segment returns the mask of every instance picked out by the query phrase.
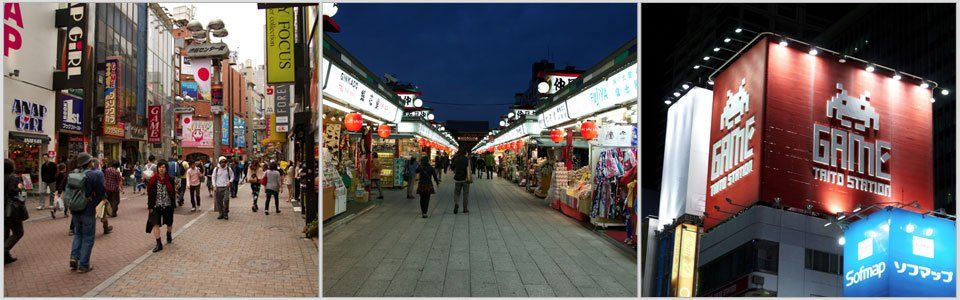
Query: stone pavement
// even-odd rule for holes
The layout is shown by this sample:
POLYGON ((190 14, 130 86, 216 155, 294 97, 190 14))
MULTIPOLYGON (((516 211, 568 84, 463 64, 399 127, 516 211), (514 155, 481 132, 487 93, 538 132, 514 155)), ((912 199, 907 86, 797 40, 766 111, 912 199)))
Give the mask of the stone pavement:
POLYGON ((110 220, 115 232, 104 236, 99 226, 91 261, 94 270, 83 275, 71 272, 67 265, 71 237, 67 237, 68 218, 42 219, 25 223, 25 237, 12 251, 20 260, 4 267, 5 296, 271 296, 318 295, 317 247, 300 233, 304 222, 286 201, 281 200, 281 214, 266 216, 261 212, 255 215, 250 210, 251 197, 249 186, 240 186, 238 197, 231 199, 231 220, 216 220, 216 213, 211 211, 214 203, 205 191, 201 191, 203 211, 189 212, 189 199, 176 212, 174 223, 174 243, 157 254, 149 253, 154 245, 153 236, 144 232, 146 216, 146 196, 132 196, 130 190, 124 195, 133 197, 121 200, 119 217, 110 220))
POLYGON ((452 214, 453 174, 448 173, 432 198, 428 218, 421 219, 419 209, 419 199, 405 199, 405 191, 388 191, 382 205, 325 236, 323 240, 323 295, 331 297, 345 296, 446 297, 602 297, 606 296, 637 297, 637 266, 635 254, 625 253, 575 221, 548 207, 543 200, 534 197, 514 184, 498 178, 475 180, 471 187, 470 214, 452 214))

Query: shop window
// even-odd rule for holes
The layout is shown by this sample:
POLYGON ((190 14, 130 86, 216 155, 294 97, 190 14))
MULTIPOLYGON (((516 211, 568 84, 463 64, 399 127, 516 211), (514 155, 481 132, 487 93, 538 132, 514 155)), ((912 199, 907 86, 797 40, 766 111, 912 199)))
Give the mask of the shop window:
POLYGON ((835 254, 809 249, 805 249, 805 268, 811 270, 840 275, 842 271, 842 256, 835 254))

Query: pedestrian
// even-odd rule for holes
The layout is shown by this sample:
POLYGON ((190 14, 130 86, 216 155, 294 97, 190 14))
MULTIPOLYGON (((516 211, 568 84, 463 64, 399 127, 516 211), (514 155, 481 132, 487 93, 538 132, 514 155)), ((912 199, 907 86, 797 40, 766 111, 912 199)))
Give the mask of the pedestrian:
POLYGON ((476 172, 473 173, 476 174, 482 174, 477 178, 482 178, 483 173, 486 168, 486 163, 482 156, 478 155, 475 155, 476 161, 477 161, 476 172))
POLYGON ((495 161, 492 154, 488 153, 487 153, 483 155, 485 162, 487 178, 492 180, 492 173, 496 165, 495 161))
MULTIPOLYGON (((106 205, 112 208, 110 201, 106 194, 106 177, 104 172, 102 171, 100 161, 96 159, 92 159, 90 163, 91 172, 95 177, 99 177, 99 179, 102 195, 102 201, 106 202, 106 205)), ((108 234, 112 232, 113 227, 109 225, 108 216, 110 215, 104 215, 100 219, 104 232, 104 234, 108 234)), ((94 211, 97 210, 95 206, 94 211)))
POLYGON ((465 150, 461 150, 453 159, 452 166, 455 181, 454 198, 454 202, 455 206, 453 212, 457 214, 460 206, 461 198, 464 207, 463 212, 468 214, 469 191, 470 185, 473 181, 473 174, 468 166, 469 162, 465 150))
POLYGON ((264 171, 261 167, 258 159, 254 158, 249 164, 248 169, 247 182, 249 183, 252 193, 252 211, 257 213, 258 209, 258 201, 261 184, 261 179, 263 176, 264 171))
POLYGON ((412 153, 406 165, 404 174, 405 176, 404 180, 407 182, 407 199, 414 199, 413 193, 417 180, 419 163, 416 157, 412 153))
POLYGON ((269 202, 271 194, 273 197, 275 205, 276 213, 280 213, 279 206, 279 193, 282 186, 281 184, 282 176, 278 168, 278 164, 273 162, 265 173, 261 181, 265 189, 266 198, 265 203, 265 215, 269 215, 269 202))
POLYGON ((135 194, 139 193, 140 189, 145 188, 145 184, 143 180, 143 169, 139 162, 134 166, 133 172, 135 188, 135 194))
POLYGON ((121 185, 120 185, 123 179, 119 169, 120 166, 118 162, 113 162, 113 165, 107 168, 104 173, 105 179, 105 189, 108 203, 109 203, 112 209, 111 217, 116 217, 120 199, 120 194, 124 192, 121 185))
MULTIPOLYGON (((76 168, 68 177, 64 195, 65 206, 72 211, 73 237, 71 248, 69 267, 73 270, 83 273, 89 272, 92 268, 90 263, 96 230, 95 219, 96 208, 101 201, 105 201, 104 182, 104 174, 97 169, 98 162, 85 152, 78 155, 74 164, 76 168)), ((109 228, 105 228, 105 234, 109 233, 109 228)))
POLYGON ((215 167, 212 162, 212 158, 208 158, 208 160, 205 164, 204 166, 205 178, 208 191, 210 197, 212 198, 214 189, 213 185, 213 181, 211 179, 213 170, 215 167))
POLYGON ((58 208, 54 209, 62 209, 64 217, 68 217, 68 211, 65 207, 63 201, 64 192, 67 180, 67 165, 61 162, 58 166, 58 173, 56 187, 56 191, 55 204, 58 208))
MULTIPOLYGON (((40 193, 48 198, 50 208, 52 217, 56 213, 53 211, 54 201, 54 195, 57 172, 57 166, 55 162, 50 161, 50 156, 47 154, 42 154, 42 164, 40 168, 40 176, 39 189, 40 193)), ((39 202, 38 210, 44 209, 44 204, 46 199, 42 196, 39 202)))
POLYGON ((147 163, 144 167, 142 177, 143 175, 143 181, 145 182, 149 182, 149 181, 155 173, 156 169, 155 156, 151 155, 150 155, 147 163))
POLYGON ((219 214, 218 220, 219 219, 229 220, 228 216, 229 210, 229 190, 232 182, 235 176, 233 170, 228 167, 226 158, 222 156, 218 160, 219 164, 212 172, 212 180, 214 181, 215 191, 215 209, 219 214))
POLYGON ((435 193, 435 189, 433 184, 434 180, 438 186, 440 183, 440 179, 438 174, 434 168, 430 164, 429 156, 423 156, 420 161, 420 165, 418 169, 419 180, 417 190, 420 197, 420 205, 423 219, 428 217, 427 213, 431 194, 435 193))
POLYGON ((248 162, 244 159, 241 157, 239 164, 239 170, 240 168, 239 176, 239 180, 242 181, 246 179, 247 173, 248 162))
POLYGON ((174 187, 171 179, 167 174, 168 164, 162 163, 158 165, 157 175, 147 184, 148 208, 147 233, 152 232, 156 242, 153 252, 157 252, 163 250, 160 233, 160 228, 163 224, 167 226, 166 236, 168 244, 172 243, 172 235, 173 215, 175 204, 175 200, 174 187))
MULTIPOLYGON (((374 185, 376 185, 379 195, 377 199, 384 199, 381 184, 381 175, 382 169, 381 165, 379 161, 379 157, 378 153, 374 152, 372 154, 372 159, 370 163, 370 186, 371 192, 374 185)), ((286 179, 287 175, 283 177, 286 179)))
POLYGON ((235 160, 231 159, 231 169, 234 175, 231 180, 231 184, 230 197, 236 199, 239 185, 239 175, 241 171, 240 163, 235 160))
POLYGON ((4 264, 14 263, 18 259, 11 255, 10 251, 24 235, 23 221, 27 219, 28 215, 25 202, 21 195, 22 187, 22 178, 14 173, 15 165, 11 159, 5 159, 4 165, 5 181, 4 189, 5 209, 5 216, 4 221, 5 233, 4 237, 5 247, 5 253, 4 264))
POLYGON ((200 195, 200 191, 201 179, 203 175, 200 169, 200 164, 198 160, 188 169, 186 173, 187 179, 187 183, 189 186, 189 190, 191 202, 191 212, 196 211, 201 208, 200 195))
POLYGON ((178 164, 180 180, 178 182, 179 190, 178 188, 179 198, 179 206, 183 206, 186 198, 184 195, 187 190, 189 185, 187 181, 187 177, 186 173, 190 166, 190 162, 180 159, 182 160, 178 160, 178 164))
MULTIPOLYGON (((281 187, 281 189, 285 186, 287 191, 287 201, 292 202, 294 195, 294 185, 295 165, 294 163, 289 163, 283 173, 283 182, 284 186, 281 187)), ((379 199, 383 199, 382 194, 382 189, 381 191, 381 195, 379 199)), ((378 188, 380 183, 378 181, 378 188)))

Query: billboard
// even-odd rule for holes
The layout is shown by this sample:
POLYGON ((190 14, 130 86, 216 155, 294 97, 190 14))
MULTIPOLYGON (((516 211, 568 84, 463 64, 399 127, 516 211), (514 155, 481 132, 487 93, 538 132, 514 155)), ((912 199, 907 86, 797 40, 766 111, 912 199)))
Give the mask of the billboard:
POLYGON ((953 221, 891 207, 888 207, 851 224, 844 233, 844 247, 842 284, 844 297, 875 297, 879 296, 902 297, 908 296, 919 297, 954 297, 956 289, 956 227, 953 221))
POLYGON ((205 120, 197 120, 192 117, 194 115, 186 114, 181 116, 181 124, 182 128, 181 137, 181 143, 182 147, 204 148, 213 148, 213 138, 214 132, 213 121, 205 120))
POLYGON ((281 8, 272 8, 266 10, 266 27, 265 31, 266 49, 266 78, 267 84, 278 84, 285 83, 289 84, 295 82, 294 61, 294 10, 291 6, 281 8))
POLYGON ((695 272, 697 268, 696 263, 698 236, 698 226, 687 224, 680 224, 675 229, 674 235, 673 262, 671 266, 671 292, 669 296, 678 297, 694 297, 695 272))
POLYGON ((58 28, 50 25, 55 24, 55 16, 59 3, 17 3, 3 2, 5 12, 10 11, 9 15, 5 16, 3 21, 5 40, 4 45, 3 74, 18 74, 14 78, 45 89, 52 89, 53 78, 50 71, 57 67, 57 52, 59 41, 54 37, 58 36, 58 28))
POLYGON ((58 114, 60 121, 59 129, 67 131, 82 132, 83 130, 84 103, 83 99, 69 94, 60 93, 58 96, 59 107, 58 114))
POLYGON ((693 87, 680 99, 669 108, 668 112, 666 141, 664 151, 664 157, 661 186, 658 220, 665 226, 672 224, 674 220, 685 214, 697 216, 704 216, 705 192, 709 147, 708 143, 711 126, 710 117, 712 111, 713 91, 697 87, 693 87))
POLYGON ((805 49, 778 45, 765 37, 716 77, 711 136, 711 145, 706 208, 720 207, 718 218, 705 220, 705 227, 709 228, 730 216, 727 212, 734 212, 757 201, 772 202, 779 198, 783 206, 804 209, 809 205, 812 211, 829 214, 853 210, 858 203, 865 205, 917 198, 922 208, 931 209, 933 196, 931 90, 919 87, 920 81, 892 79, 892 74, 865 71, 863 64, 841 63, 834 57, 809 55, 805 49))
POLYGON ((105 64, 106 74, 104 78, 104 105, 103 128, 103 134, 109 136, 122 138, 126 136, 123 124, 119 122, 120 106, 119 100, 121 87, 119 79, 120 77, 120 62, 119 57, 112 56, 105 59, 105 64))
POLYGON ((189 82, 183 81, 185 82, 181 82, 181 96, 186 97, 191 97, 194 99, 199 100, 198 89, 199 88, 197 82, 189 82))

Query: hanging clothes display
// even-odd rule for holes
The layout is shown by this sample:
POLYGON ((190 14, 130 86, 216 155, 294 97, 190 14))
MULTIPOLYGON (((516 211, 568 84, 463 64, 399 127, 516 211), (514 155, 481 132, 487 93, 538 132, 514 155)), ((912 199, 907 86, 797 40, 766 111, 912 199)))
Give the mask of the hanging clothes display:
POLYGON ((616 148, 605 150, 600 152, 594 175, 594 187, 592 209, 589 215, 593 218, 602 218, 610 220, 625 220, 629 217, 626 202, 628 188, 626 183, 622 183, 621 179, 630 173, 635 174, 636 163, 636 148, 616 148))

